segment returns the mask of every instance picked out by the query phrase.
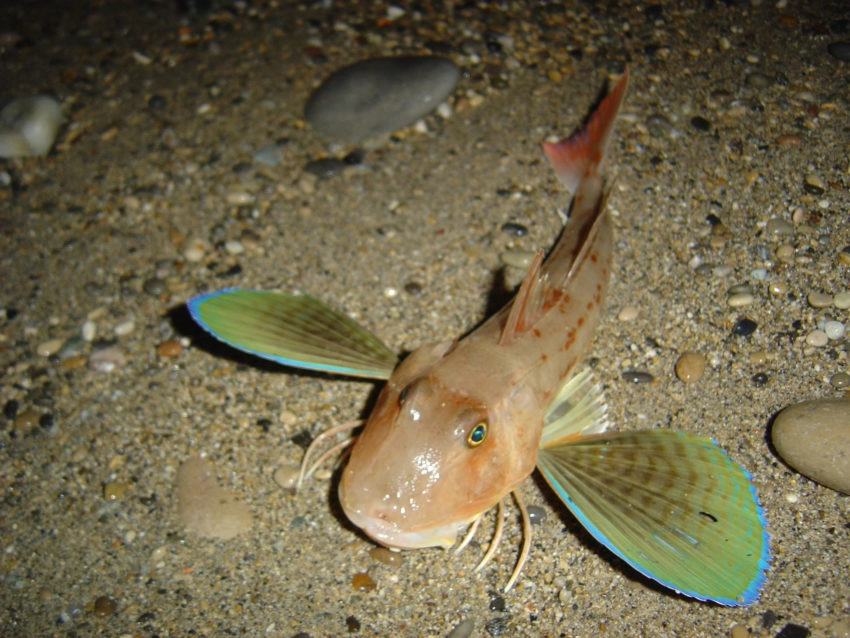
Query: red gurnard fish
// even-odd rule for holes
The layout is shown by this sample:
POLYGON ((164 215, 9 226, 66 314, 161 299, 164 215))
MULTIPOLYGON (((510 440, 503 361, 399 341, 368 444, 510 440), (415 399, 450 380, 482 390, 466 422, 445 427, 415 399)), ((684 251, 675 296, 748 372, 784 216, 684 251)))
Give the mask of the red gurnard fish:
POLYGON ((375 541, 392 548, 450 547, 493 506, 500 506, 497 528, 501 527, 501 502, 513 493, 523 515, 524 547, 506 590, 514 584, 527 557, 532 532, 517 487, 537 468, 565 504, 596 539, 645 576, 687 596, 728 605, 747 604, 757 597, 768 562, 768 539, 761 510, 748 475, 710 439, 671 430, 606 433, 602 398, 587 377, 573 372, 587 350, 600 317, 611 268, 613 241, 612 223, 606 212, 607 185, 601 168, 628 81, 625 73, 580 130, 557 143, 544 143, 542 148, 560 179, 574 194, 568 221, 548 258, 539 250, 513 301, 461 340, 422 345, 396 366, 390 351, 351 321, 311 298, 270 292, 233 289, 204 294, 189 301, 190 311, 202 326, 231 345, 287 364, 362 376, 389 377, 343 469, 338 496, 348 518, 375 541))

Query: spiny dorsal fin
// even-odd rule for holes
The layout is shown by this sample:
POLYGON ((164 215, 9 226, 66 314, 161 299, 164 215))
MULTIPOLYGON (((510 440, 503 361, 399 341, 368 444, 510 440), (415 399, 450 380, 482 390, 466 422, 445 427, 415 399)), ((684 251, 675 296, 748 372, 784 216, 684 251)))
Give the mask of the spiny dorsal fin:
POLYGON ((538 249, 534 257, 527 273, 513 301, 499 339, 499 345, 507 345, 534 323, 539 314, 543 304, 543 294, 547 286, 540 274, 544 254, 542 249, 538 249))

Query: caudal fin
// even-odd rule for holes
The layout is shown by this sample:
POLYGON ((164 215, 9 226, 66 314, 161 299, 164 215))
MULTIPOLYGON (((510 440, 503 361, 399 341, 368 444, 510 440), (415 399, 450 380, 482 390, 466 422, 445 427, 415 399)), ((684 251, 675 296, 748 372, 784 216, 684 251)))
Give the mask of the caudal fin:
POLYGON ((613 124, 625 94, 628 82, 628 72, 625 71, 613 89, 600 103, 584 126, 569 137, 563 139, 558 142, 542 142, 543 150, 561 181, 572 193, 576 191, 581 180, 595 172, 604 159, 606 150, 613 130, 613 124))

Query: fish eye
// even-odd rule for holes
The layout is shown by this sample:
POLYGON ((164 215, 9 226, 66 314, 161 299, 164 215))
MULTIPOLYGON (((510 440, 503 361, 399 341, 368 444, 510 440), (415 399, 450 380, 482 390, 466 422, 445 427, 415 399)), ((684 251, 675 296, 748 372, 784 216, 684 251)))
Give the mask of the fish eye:
POLYGON ((470 431, 467 437, 467 443, 469 447, 474 448, 480 446, 486 438, 488 430, 488 424, 486 420, 477 423, 470 431))
POLYGON ((400 392, 398 396, 398 403, 400 406, 404 404, 410 389, 410 384, 406 385, 400 392))

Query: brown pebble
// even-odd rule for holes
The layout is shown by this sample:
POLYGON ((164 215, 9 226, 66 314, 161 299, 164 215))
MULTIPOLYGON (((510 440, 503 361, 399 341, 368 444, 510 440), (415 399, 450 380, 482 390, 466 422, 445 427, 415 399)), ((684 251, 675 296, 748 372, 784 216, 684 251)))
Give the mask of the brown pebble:
POLYGON ((112 599, 107 596, 100 596, 94 601, 93 608, 93 612, 95 616, 103 617, 111 615, 117 610, 117 603, 112 599))
POLYGON ((675 367, 675 371, 678 378, 685 383, 693 383, 699 380, 704 374, 706 362, 703 355, 695 352, 685 352, 679 358, 675 367))
POLYGON ((377 584, 375 582, 368 574, 361 572, 354 574, 351 580, 352 587, 357 591, 366 592, 373 591, 377 588, 377 584))
POLYGON ((177 339, 170 339, 159 344, 156 348, 156 355, 163 357, 177 357, 182 351, 182 345, 177 339))
POLYGON ((777 145, 782 146, 787 146, 798 145, 802 143, 802 139, 799 135, 793 134, 785 134, 777 136, 776 141, 777 145))
POLYGON ((746 626, 739 624, 734 624, 731 628, 730 634, 731 638, 748 638, 750 634, 746 626))
POLYGON ((116 481, 110 481, 105 483, 103 489, 103 496, 105 501, 115 501, 123 497, 129 487, 127 483, 116 481))
POLYGON ((399 567, 403 564, 404 560, 401 553, 392 551, 384 547, 375 547, 369 550, 369 555, 375 560, 390 566, 393 567, 399 567))
POLYGON ((34 410, 28 409, 17 414, 14 420, 12 430, 16 436, 22 436, 27 434, 38 425, 41 415, 34 410))
POLYGON ((64 359, 63 359, 61 364, 63 368, 70 369, 77 369, 85 367, 87 364, 88 359, 86 355, 77 355, 64 359))

